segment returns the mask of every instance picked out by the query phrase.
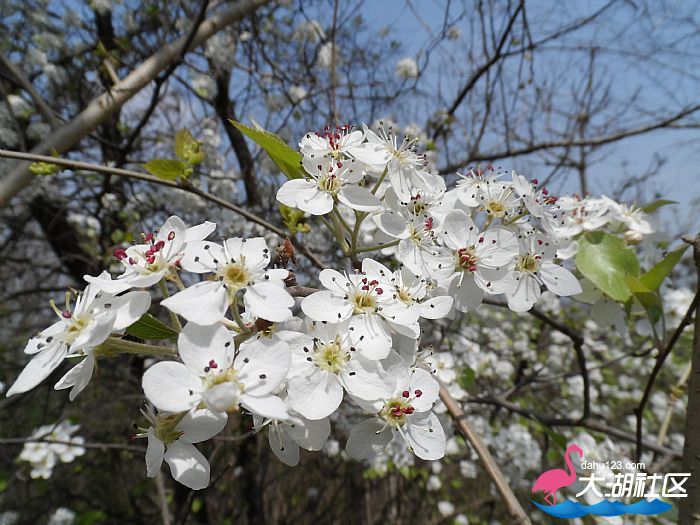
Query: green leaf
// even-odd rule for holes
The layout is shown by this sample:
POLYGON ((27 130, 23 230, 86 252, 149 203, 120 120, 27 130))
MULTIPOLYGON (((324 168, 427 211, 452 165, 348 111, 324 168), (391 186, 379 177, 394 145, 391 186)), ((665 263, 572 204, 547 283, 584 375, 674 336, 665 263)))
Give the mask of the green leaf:
POLYGON ((257 126, 258 130, 230 119, 231 124, 265 150, 278 167, 285 175, 288 179, 303 178, 304 172, 301 166, 302 155, 297 151, 289 147, 280 137, 257 126))
POLYGON ((663 307, 660 295, 655 291, 651 290, 638 279, 630 275, 625 275, 625 281, 634 297, 642 304, 653 326, 655 326, 663 314, 663 307))
POLYGON ((29 167, 29 171, 34 174, 40 176, 49 176, 61 171, 62 168, 58 165, 44 162, 32 162, 29 167))
POLYGON ((667 256, 640 277, 640 281, 647 288, 652 291, 658 290, 663 281, 671 272, 676 265, 681 259, 683 255, 689 246, 686 244, 680 248, 665 255, 667 256))
POLYGON ((177 332, 154 317, 150 314, 146 313, 137 321, 126 329, 127 334, 146 340, 152 340, 173 339, 177 338, 178 334, 177 332))
POLYGON ((176 156, 188 164, 193 165, 201 163, 205 159, 205 155, 201 148, 202 143, 194 138, 187 128, 182 130, 178 131, 175 138, 175 150, 176 156))
POLYGON ((616 301, 626 302, 632 294, 625 279, 625 275, 639 276, 639 264, 635 253, 627 247, 621 238, 605 232, 589 232, 579 239, 579 251, 576 257, 576 263, 579 271, 599 288, 603 292, 616 301))
POLYGON ((155 159, 144 164, 144 168, 153 175, 161 179, 173 181, 180 177, 187 177, 187 165, 183 162, 179 160, 165 159, 155 159))
POLYGON ((641 210, 646 213, 649 214, 664 206, 673 204, 677 204, 677 201, 661 199, 647 204, 643 206, 641 206, 641 210))
POLYGON ((465 366, 462 371, 458 379, 458 383, 460 387, 464 390, 469 390, 473 384, 476 378, 476 374, 474 370, 469 366, 465 366))

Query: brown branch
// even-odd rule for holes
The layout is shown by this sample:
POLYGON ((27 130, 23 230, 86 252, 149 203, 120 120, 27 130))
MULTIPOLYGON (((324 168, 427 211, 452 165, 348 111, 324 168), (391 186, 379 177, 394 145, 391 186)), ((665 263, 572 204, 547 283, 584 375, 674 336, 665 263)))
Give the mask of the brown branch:
MULTIPOLYGON (((685 329, 693 321, 693 315, 696 311, 700 302, 700 288, 695 294, 694 298, 676 330, 674 331, 666 345, 660 350, 651 373, 647 381, 640 403, 634 411, 636 419, 636 456, 638 461, 642 452, 643 414, 647 404, 657 377, 667 358, 670 354, 685 329)), ((700 235, 698 235, 694 241, 695 259, 698 270, 698 276, 700 279, 700 235)))
MULTIPOLYGON (((625 431, 617 427, 610 426, 605 423, 591 419, 569 418, 552 416, 525 409, 514 403, 500 398, 492 397, 468 398, 467 403, 483 404, 501 407, 509 411, 520 415, 549 427, 579 427, 606 434, 629 442, 634 443, 636 439, 634 433, 625 431)), ((679 459, 682 455, 680 451, 668 448, 651 441, 644 441, 644 445, 647 449, 679 459)))
POLYGON ((0 445, 9 445, 31 443, 55 444, 66 445, 88 449, 97 449, 101 450, 112 449, 123 450, 141 454, 145 454, 145 448, 134 446, 115 443, 76 443, 68 441, 51 439, 31 438, 0 438, 0 445))
MULTIPOLYGON (((501 37, 497 47, 492 56, 472 74, 458 94, 446 113, 448 117, 452 116, 461 104, 468 93, 486 72, 503 57, 502 51, 507 41, 513 26, 524 5, 524 0, 520 0, 515 10, 511 16, 505 29, 501 37)), ((443 119, 433 132, 432 139, 436 140, 443 131, 447 119, 443 119)))
MULTIPOLYGON (((585 355, 583 350, 584 338, 581 333, 552 318, 535 307, 533 307, 527 312, 531 315, 569 338, 572 342, 583 384, 583 409, 582 414, 579 420, 583 421, 589 417, 591 413, 590 382, 585 355)), ((487 304, 502 307, 507 307, 507 305, 501 301, 485 298, 483 302, 487 304)))
MULTIPOLYGON (((55 157, 4 150, 0 149, 0 158, 11 158, 31 162, 43 162, 63 166, 75 170, 83 170, 122 176, 145 181, 188 192, 199 196, 222 207, 232 211, 261 226, 283 238, 287 238, 287 232, 252 213, 247 210, 225 200, 197 188, 186 182, 180 183, 161 179, 145 173, 120 168, 116 168, 55 157)), ((322 262, 304 245, 292 237, 291 242, 306 255, 314 266, 320 269, 324 268, 322 262)))
POLYGON ((155 78, 155 84, 149 105, 143 115, 138 124, 128 138, 125 145, 122 149, 124 156, 130 151, 133 145, 155 110, 158 104, 161 90, 164 84, 182 62, 194 39, 196 34, 204 20, 209 3, 209 0, 203 0, 198 14, 182 46, 179 55, 170 65, 165 72, 155 78))
POLYGON ((676 122, 700 110, 700 103, 684 109, 677 113, 658 122, 622 131, 605 136, 586 139, 570 139, 558 141, 552 141, 529 145, 519 149, 509 149, 472 155, 462 160, 439 169, 440 174, 450 174, 474 162, 493 161, 505 158, 512 158, 529 154, 544 150, 560 148, 567 148, 583 146, 600 146, 619 141, 623 139, 639 135, 662 128, 673 128, 676 122))
POLYGON ((509 485, 482 439, 474 431, 468 423, 465 415, 461 408, 440 381, 440 398, 445 405, 455 424, 463 436, 470 444, 478 456, 481 463, 494 484, 504 503, 507 511, 513 523, 520 525, 529 525, 531 522, 509 485))
MULTIPOLYGON (((61 153, 68 151, 138 93, 181 55, 189 37, 185 36, 165 45, 135 69, 119 83, 95 99, 73 119, 57 130, 33 149, 32 153, 45 154, 54 151, 61 153)), ((194 36, 188 49, 192 49, 199 46, 220 30, 254 11, 270 0, 245 0, 237 3, 228 10, 215 15, 203 22, 194 36)), ((35 176, 28 170, 29 162, 21 162, 0 181, 0 207, 7 205, 11 199, 32 181, 35 176)))
MULTIPOLYGON (((700 465, 700 441, 698 434, 700 427, 700 303, 696 303, 694 331, 691 364, 691 371, 688 383, 688 398, 684 433, 683 466, 683 472, 691 472, 695 474, 688 482, 687 497, 680 503, 679 516, 679 525, 696 525, 698 521, 698 515, 700 511, 700 481, 697 476, 698 469, 700 465)), ((700 295, 700 233, 693 241, 698 293, 700 295)))
POLYGON ((236 127, 232 125, 229 119, 238 120, 232 103, 229 96, 230 72, 221 72, 216 74, 215 78, 217 89, 217 93, 213 103, 214 108, 222 124, 237 158, 244 184, 248 205, 259 205, 262 201, 257 185, 254 170, 254 161, 244 136, 236 127))
POLYGON ((0 63, 15 79, 20 87, 30 95, 40 113, 45 117, 52 128, 57 128, 61 123, 48 105, 19 68, 16 67, 4 54, 0 53, 0 63))

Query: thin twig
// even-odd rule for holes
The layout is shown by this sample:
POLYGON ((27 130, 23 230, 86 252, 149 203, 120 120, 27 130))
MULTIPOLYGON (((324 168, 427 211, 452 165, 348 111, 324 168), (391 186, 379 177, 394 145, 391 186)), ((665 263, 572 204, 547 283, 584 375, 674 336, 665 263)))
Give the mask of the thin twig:
POLYGON ((454 422, 464 437, 470 444, 477 454, 481 463, 494 484, 504 503, 513 523, 520 525, 529 525, 531 522, 496 463, 486 445, 470 426, 463 411, 441 382, 440 384, 440 396, 454 422))
POLYGON ((634 411, 636 419, 636 456, 638 462, 642 452, 642 438, 643 414, 647 404, 657 377, 665 361, 670 354, 686 327, 692 322, 693 315, 700 301, 700 289, 696 294, 681 322, 672 335, 665 347, 661 349, 645 387, 641 401, 634 411))
MULTIPOLYGON (((43 162, 63 166, 75 170, 81 170, 122 176, 149 182, 188 192, 199 196, 224 208, 228 209, 265 228, 275 233, 282 238, 287 238, 288 234, 283 230, 241 207, 199 189, 186 182, 180 183, 161 179, 152 175, 136 171, 77 161, 55 157, 5 150, 0 149, 0 158, 11 158, 35 162, 43 162)), ((314 266, 320 269, 324 267, 320 260, 304 245, 294 238, 290 238, 292 243, 304 253, 314 266)))
POLYGON ((334 6, 332 23, 331 42, 331 111, 333 120, 335 125, 339 125, 339 120, 337 111, 336 100, 336 45, 337 19, 339 3, 338 0, 334 0, 334 6))

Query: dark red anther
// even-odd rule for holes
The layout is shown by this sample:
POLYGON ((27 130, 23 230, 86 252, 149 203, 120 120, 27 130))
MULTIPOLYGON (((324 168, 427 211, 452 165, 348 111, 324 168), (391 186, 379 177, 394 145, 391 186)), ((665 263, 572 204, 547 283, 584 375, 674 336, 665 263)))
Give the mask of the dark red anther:
POLYGON ((154 244, 152 248, 153 252, 157 252, 164 248, 165 242, 166 241, 160 240, 154 244))
POLYGON ((417 397, 421 397, 422 395, 422 391, 420 389, 416 389, 418 390, 415 390, 415 396, 417 397))
POLYGON ((484 236, 480 237, 478 241, 479 243, 483 243, 484 241, 484 237, 482 237, 484 236))
POLYGON ((408 390, 406 390, 402 392, 402 396, 405 398, 407 398, 411 395, 410 394, 408 390))
POLYGON ((409 415, 413 413, 414 411, 414 407, 410 406, 409 406, 405 408, 404 413, 409 415))
POLYGON ((65 309, 62 313, 62 317, 67 318, 65 319, 69 319, 72 317, 72 313, 70 311, 66 310, 65 309))
POLYGON ((531 182, 533 183, 531 184, 537 185, 539 182, 537 178, 533 178, 531 182))
POLYGON ((215 360, 213 360, 213 359, 209 361, 209 366, 211 369, 215 369, 218 368, 218 365, 215 360))
POLYGON ((342 162, 337 162, 336 164, 338 169, 342 168, 343 165, 342 162))
POLYGON ((168 235, 167 239, 170 241, 172 241, 175 237, 175 232, 173 231, 171 231, 168 235))
POLYGON ((132 257, 131 256, 128 260, 129 264, 133 265, 134 264, 136 263, 136 260, 132 257))
POLYGON ((540 247, 543 243, 544 242, 540 239, 537 240, 538 245, 540 245, 540 247))
POLYGON ((120 248, 121 249, 115 249, 113 253, 114 256, 120 261, 121 261, 127 257, 127 254, 125 250, 120 248))
POLYGON ((549 191, 545 188, 542 189, 542 194, 546 196, 547 196, 549 192, 547 192, 549 191))
POLYGON ((148 249, 145 253, 145 257, 148 258, 153 256, 154 254, 153 250, 152 249, 148 249))
POLYGON ((383 293, 383 289, 381 288, 376 288, 375 290, 377 294, 378 295, 382 295, 383 293))
POLYGON ((369 283, 370 285, 371 286, 375 286, 379 284, 377 280, 373 280, 369 283))
POLYGON ((155 256, 151 256, 146 259, 149 264, 154 264, 155 262, 155 256))
POLYGON ((150 242, 152 241, 154 237, 153 233, 147 233, 149 234, 145 234, 144 239, 145 242, 150 242))
POLYGON ((425 229, 428 230, 432 230, 434 225, 434 221, 432 217, 429 217, 425 222, 425 229))

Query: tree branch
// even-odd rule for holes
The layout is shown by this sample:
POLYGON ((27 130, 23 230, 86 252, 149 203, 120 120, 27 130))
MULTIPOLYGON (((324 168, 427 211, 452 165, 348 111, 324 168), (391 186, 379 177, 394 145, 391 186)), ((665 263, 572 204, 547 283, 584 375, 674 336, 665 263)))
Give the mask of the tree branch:
MULTIPOLYGON (((203 22, 187 47, 188 36, 182 37, 171 43, 166 45, 146 60, 119 83, 95 99, 77 116, 35 147, 32 152, 40 155, 54 151, 61 153, 66 152, 138 93, 162 71, 178 60, 184 51, 197 47, 223 28, 252 12, 270 0, 245 0, 236 4, 230 9, 215 15, 203 22)), ((21 162, 7 175, 0 182, 0 207, 7 205, 11 199, 32 181, 34 176, 28 169, 28 162, 21 162)))
MULTIPOLYGON (((4 150, 0 149, 0 157, 17 159, 29 162, 43 162, 63 166, 75 170, 82 170, 122 176, 149 182, 188 192, 199 196, 224 208, 228 209, 265 228, 283 238, 287 238, 288 234, 283 230, 252 213, 236 205, 197 188, 188 183, 179 183, 161 179, 145 173, 124 169, 42 155, 4 150)), ((291 242, 306 255, 314 266, 320 269, 324 268, 323 263, 304 245, 295 238, 291 238, 291 242)))

